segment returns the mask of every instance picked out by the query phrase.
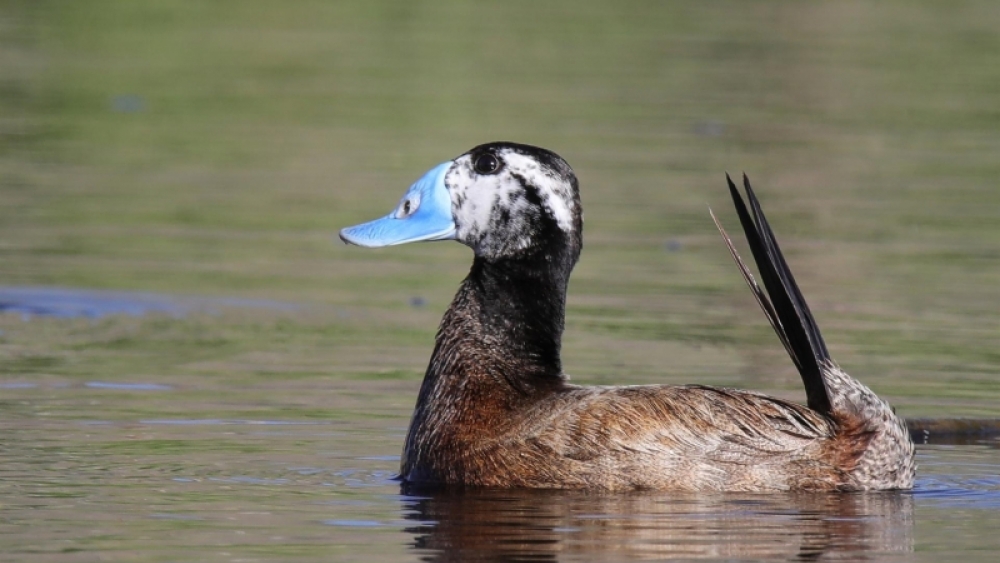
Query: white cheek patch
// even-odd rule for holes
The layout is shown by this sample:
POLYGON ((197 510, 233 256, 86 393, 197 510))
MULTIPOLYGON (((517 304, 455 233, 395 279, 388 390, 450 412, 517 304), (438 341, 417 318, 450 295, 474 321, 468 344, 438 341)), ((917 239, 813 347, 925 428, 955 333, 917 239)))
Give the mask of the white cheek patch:
POLYGON ((501 175, 478 178, 472 190, 467 190, 464 205, 454 214, 460 239, 465 240, 483 253, 490 254, 527 248, 532 244, 530 222, 537 218, 538 211, 524 197, 524 191, 519 182, 508 175, 501 175))
POLYGON ((491 187, 480 184, 478 176, 472 171, 468 156, 456 160, 455 164, 445 177, 445 182, 451 196, 453 215, 457 229, 457 236, 459 240, 470 241, 477 239, 487 230, 495 201, 495 196, 491 187))
POLYGON ((532 239, 537 233, 534 227, 542 214, 547 214, 565 233, 573 233, 575 204, 571 185, 563 178, 543 167, 534 159, 511 150, 500 150, 496 154, 504 163, 504 168, 494 175, 480 175, 473 170, 471 156, 465 155, 455 160, 444 180, 452 200, 452 212, 456 227, 456 238, 486 254, 501 253, 527 248, 534 243, 532 239), (528 199, 524 183, 534 186, 540 200, 540 207, 528 199))
POLYGON ((565 180, 554 173, 543 168, 536 160, 516 152, 507 150, 499 153, 510 171, 524 178, 537 188, 543 205, 564 232, 570 233, 574 230, 573 219, 576 210, 571 187, 565 180))
POLYGON ((507 173, 503 172, 495 177, 494 189, 497 194, 493 208, 493 212, 489 220, 487 235, 489 239, 490 246, 508 251, 513 250, 519 250, 529 247, 533 241, 532 237, 536 234, 531 226, 538 221, 540 210, 526 199, 524 188, 519 180, 507 173))

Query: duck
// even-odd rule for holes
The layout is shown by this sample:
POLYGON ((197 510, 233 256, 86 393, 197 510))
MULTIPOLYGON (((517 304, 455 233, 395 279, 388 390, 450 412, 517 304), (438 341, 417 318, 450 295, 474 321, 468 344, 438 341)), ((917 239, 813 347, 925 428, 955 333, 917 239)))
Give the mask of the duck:
POLYGON ((582 250, 583 215, 578 178, 568 163, 555 152, 535 146, 504 141, 482 144, 429 170, 412 185, 389 215, 339 231, 344 243, 373 248, 427 241, 458 241, 473 250, 472 265, 440 323, 403 446, 399 479, 411 487, 470 489, 482 488, 569 489, 616 492, 646 490, 695 492, 856 491, 911 489, 915 474, 914 446, 905 423, 888 403, 835 364, 745 174, 743 183, 746 201, 727 173, 728 189, 764 286, 758 283, 713 212, 711 216, 750 291, 801 375, 807 400, 804 405, 752 391, 695 384, 594 386, 572 384, 562 368, 561 353, 569 278, 582 250))

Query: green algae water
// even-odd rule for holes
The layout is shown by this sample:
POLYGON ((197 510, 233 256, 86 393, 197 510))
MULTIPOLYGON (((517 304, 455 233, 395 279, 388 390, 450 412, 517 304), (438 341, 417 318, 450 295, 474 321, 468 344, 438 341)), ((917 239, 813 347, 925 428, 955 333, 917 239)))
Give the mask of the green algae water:
POLYGON ((496 492, 458 495, 402 490, 392 476, 439 319, 472 260, 468 249, 447 242, 373 251, 345 247, 335 240, 338 229, 383 214, 424 170, 481 142, 506 139, 552 148, 575 166, 586 212, 583 256, 570 285, 563 363, 577 384, 698 383, 750 388, 802 400, 798 376, 742 282, 708 216, 708 206, 735 229, 723 172, 749 174, 836 360, 910 418, 1000 417, 1000 112, 1000 9, 991 2, 708 3, 522 2, 472 6, 458 2, 87 2, 8 2, 0 5, 0 284, 0 308, 0 560, 78 561, 273 560, 397 561, 867 558, 878 561, 992 560, 997 548, 1000 461, 995 436, 920 445, 917 489, 908 493, 836 496, 690 496, 496 492), (68 314, 39 297, 93 291, 68 314))
POLYGON ((821 558, 890 561, 935 561, 961 553, 968 561, 991 561, 998 543, 993 532, 1000 523, 1000 451, 995 443, 918 446, 920 472, 915 491, 869 494, 701 495, 648 492, 619 495, 552 491, 490 491, 455 493, 405 490, 393 479, 415 385, 386 380, 346 384, 318 376, 275 384, 272 378, 182 380, 164 376, 157 385, 149 377, 112 387, 46 377, 31 386, 3 384, 4 432, 0 490, 3 499, 0 544, 9 560, 152 561, 200 560, 469 561, 537 560, 614 561, 679 559, 758 560, 821 558))

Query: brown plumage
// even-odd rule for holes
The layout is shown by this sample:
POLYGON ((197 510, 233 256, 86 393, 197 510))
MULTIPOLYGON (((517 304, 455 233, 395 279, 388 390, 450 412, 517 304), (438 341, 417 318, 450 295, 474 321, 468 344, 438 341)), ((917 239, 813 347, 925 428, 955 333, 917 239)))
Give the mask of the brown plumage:
MULTIPOLYGON (((809 407, 752 392, 695 385, 587 387, 567 383, 559 355, 568 278, 581 249, 582 214, 576 177, 562 158, 543 149, 508 142, 480 146, 453 160, 436 188, 450 194, 453 237, 476 251, 473 266, 443 318, 404 447, 400 477, 411 485, 625 490, 644 489, 701 491, 862 490, 910 488, 914 477, 913 445, 903 422, 885 402, 834 364, 748 183, 744 181, 752 216, 732 182, 729 187, 766 288, 761 290, 720 226, 724 239, 763 310, 803 376, 809 407)), ((373 246, 391 243, 345 228, 344 241, 373 246)))

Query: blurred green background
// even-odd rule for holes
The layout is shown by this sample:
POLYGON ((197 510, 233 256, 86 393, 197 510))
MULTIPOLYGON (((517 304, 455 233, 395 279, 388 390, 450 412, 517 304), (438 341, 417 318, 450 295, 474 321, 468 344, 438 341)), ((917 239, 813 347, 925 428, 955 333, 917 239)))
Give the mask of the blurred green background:
POLYGON ((222 389, 268 389, 264 396, 212 408, 234 417, 256 408, 275 416, 345 417, 344 393, 399 393, 384 409, 405 420, 432 346, 438 320, 472 259, 469 250, 457 244, 427 244, 375 251, 345 247, 335 239, 338 228, 388 213, 408 185, 427 169, 484 141, 513 140, 551 148, 571 162, 580 178, 586 214, 585 250, 570 287, 564 365, 578 383, 705 383, 757 388, 800 399, 798 376, 744 286, 707 214, 711 205, 733 232, 738 230, 722 173, 749 174, 839 363, 912 416, 1000 415, 1000 5, 992 1, 709 2, 515 1, 476 4, 453 1, 6 1, 0 11, 0 285, 76 287, 281 300, 302 305, 297 311, 228 310, 217 314, 65 320, 0 315, 0 370, 5 380, 71 382, 92 379, 186 383, 187 397, 142 397, 106 417, 175 413, 222 389), (296 394, 294 380, 321 391, 296 394), (280 387, 288 401, 267 402, 280 387))

